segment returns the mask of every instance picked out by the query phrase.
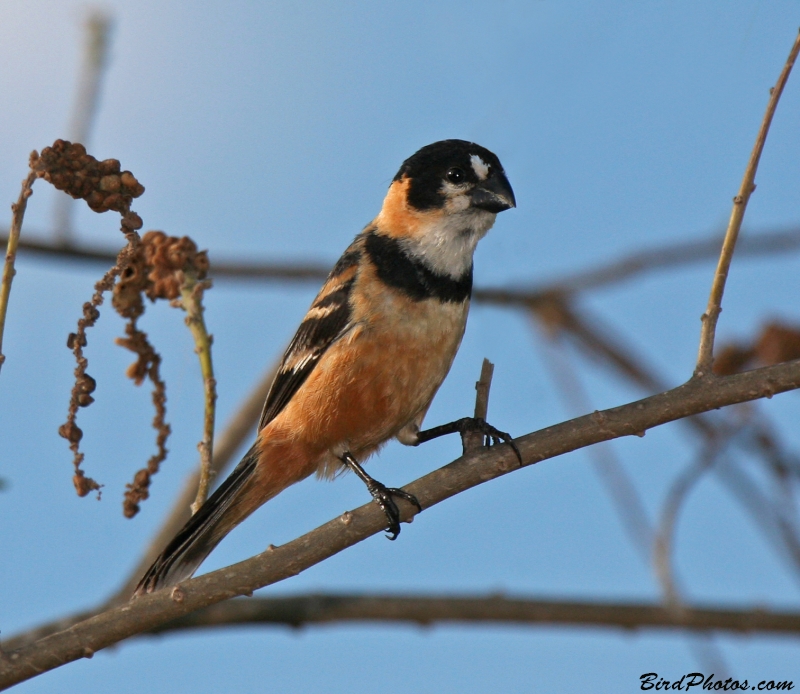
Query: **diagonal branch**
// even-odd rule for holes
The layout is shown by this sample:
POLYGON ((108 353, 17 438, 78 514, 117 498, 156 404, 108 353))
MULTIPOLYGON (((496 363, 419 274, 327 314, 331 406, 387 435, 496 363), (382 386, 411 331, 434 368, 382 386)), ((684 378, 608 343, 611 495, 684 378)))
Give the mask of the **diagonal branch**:
MULTIPOLYGON (((177 587, 156 592, 107 611, 4 656, 0 661, 0 688, 5 688, 77 659, 91 656, 97 651, 135 635, 152 630, 172 620, 236 596, 249 595, 255 590, 288 578, 383 530, 386 518, 375 504, 370 503, 343 515, 280 547, 270 547, 264 552, 247 560, 185 582, 177 587)), ((630 435, 644 435, 647 429, 703 412, 800 388, 800 359, 791 362, 726 377, 695 377, 679 387, 629 404, 584 416, 520 437, 516 442, 526 466, 599 442, 630 435)), ((468 454, 408 485, 405 489, 416 496, 423 508, 428 508, 463 491, 521 468, 509 445, 501 445, 468 454)), ((411 505, 402 501, 401 516, 406 521, 414 515, 411 505)))

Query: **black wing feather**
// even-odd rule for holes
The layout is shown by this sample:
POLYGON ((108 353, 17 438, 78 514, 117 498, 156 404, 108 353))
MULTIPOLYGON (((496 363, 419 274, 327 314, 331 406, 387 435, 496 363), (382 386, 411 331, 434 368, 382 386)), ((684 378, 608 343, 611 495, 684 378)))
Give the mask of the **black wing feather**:
POLYGON ((137 586, 135 594, 142 594, 154 591, 166 585, 173 585, 191 576, 197 568, 223 537, 225 533, 214 537, 214 533, 219 519, 231 506, 256 469, 258 454, 254 445, 229 476, 206 501, 167 545, 142 578, 137 586))
POLYGON ((352 312, 350 297, 355 280, 355 275, 332 290, 326 291, 338 276, 359 263, 360 252, 354 243, 345 253, 334 268, 320 294, 312 305, 310 314, 317 308, 325 313, 319 317, 308 317, 302 322, 282 358, 280 367, 266 399, 259 423, 259 431, 281 412, 308 377, 329 347, 352 327, 352 312))

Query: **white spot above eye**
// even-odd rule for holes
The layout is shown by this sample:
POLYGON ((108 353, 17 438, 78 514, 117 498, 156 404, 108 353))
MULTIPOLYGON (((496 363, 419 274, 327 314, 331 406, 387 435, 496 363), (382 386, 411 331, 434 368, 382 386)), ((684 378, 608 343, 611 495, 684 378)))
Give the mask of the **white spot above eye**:
POLYGON ((479 155, 473 154, 470 158, 471 165, 476 175, 481 181, 486 180, 489 174, 489 165, 485 163, 479 155))

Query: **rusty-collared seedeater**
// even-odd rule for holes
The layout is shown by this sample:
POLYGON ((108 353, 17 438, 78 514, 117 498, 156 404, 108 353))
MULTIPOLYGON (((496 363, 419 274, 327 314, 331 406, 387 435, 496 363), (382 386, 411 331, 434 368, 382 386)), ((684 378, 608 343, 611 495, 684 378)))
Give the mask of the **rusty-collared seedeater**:
POLYGON ((255 443, 230 475, 175 536, 140 581, 136 594, 151 592, 189 578, 225 535, 255 510, 289 486, 315 473, 328 478, 347 468, 359 475, 386 516, 390 540, 400 533, 399 512, 393 497, 404 498, 421 510, 417 499, 403 490, 386 487, 369 476, 360 465, 392 437, 411 447, 445 434, 477 429, 491 441, 512 440, 480 419, 466 418, 421 432, 423 418, 451 366, 465 330, 473 279, 473 254, 477 244, 493 225, 497 214, 515 206, 515 197, 497 155, 475 143, 452 139, 429 144, 404 161, 391 184, 378 216, 359 234, 337 262, 287 348, 263 408, 255 443))

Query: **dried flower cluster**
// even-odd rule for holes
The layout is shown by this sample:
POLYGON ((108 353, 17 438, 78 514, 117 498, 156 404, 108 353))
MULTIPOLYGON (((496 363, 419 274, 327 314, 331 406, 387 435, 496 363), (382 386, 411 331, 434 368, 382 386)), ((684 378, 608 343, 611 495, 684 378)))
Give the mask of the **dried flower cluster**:
POLYGON ((761 366, 773 365, 800 358, 800 329, 775 322, 766 325, 752 344, 746 344, 736 343, 728 345, 721 349, 714 361, 713 368, 714 373, 718 375, 729 375, 761 366))
POLYGON ((166 443, 171 428, 165 422, 165 385, 159 374, 161 359, 148 340, 146 334, 138 329, 137 320, 145 311, 144 296, 153 301, 158 299, 175 300, 180 296, 186 273, 190 272, 200 279, 205 279, 208 269, 208 259, 205 251, 198 251, 195 243, 188 237, 171 237, 160 231, 150 231, 145 234, 114 289, 112 302, 115 309, 121 316, 128 319, 125 338, 117 338, 117 344, 134 352, 138 358, 128 369, 127 374, 138 386, 148 377, 153 384, 153 401, 156 411, 152 424, 157 432, 157 453, 150 458, 146 466, 136 473, 132 483, 126 485, 123 512, 129 519, 138 513, 140 502, 148 498, 151 476, 156 473, 167 454, 166 443))
POLYGON ((119 161, 112 159, 99 161, 87 153, 83 145, 58 139, 51 146, 44 148, 40 154, 34 151, 30 157, 30 168, 36 175, 77 199, 84 199, 92 210, 98 212, 115 211, 121 214, 121 229, 128 243, 118 255, 116 264, 95 284, 95 290, 90 301, 84 304, 82 317, 78 320, 77 331, 69 335, 67 346, 73 351, 76 360, 75 381, 71 394, 67 420, 59 429, 59 434, 70 442, 75 470, 73 481, 77 492, 81 497, 101 487, 98 483, 85 475, 81 468, 84 456, 78 448, 83 433, 76 423, 77 409, 90 405, 94 400, 91 394, 96 386, 94 379, 86 373, 88 362, 82 351, 87 344, 86 330, 94 325, 100 316, 98 308, 103 302, 104 293, 111 290, 134 256, 140 240, 136 231, 142 227, 142 219, 129 208, 133 200, 143 194, 144 188, 130 171, 122 171, 119 161))
POLYGON ((115 159, 99 161, 87 153, 84 145, 59 139, 50 147, 45 147, 40 154, 32 153, 30 163, 31 169, 58 189, 67 193, 76 199, 84 199, 94 212, 116 211, 123 214, 123 227, 133 231, 142 228, 142 220, 136 213, 129 210, 133 199, 142 195, 145 189, 130 171, 121 171, 120 162, 115 159))
POLYGON ((209 265, 206 251, 198 251, 195 243, 188 237, 175 237, 169 236, 160 231, 149 231, 144 236, 131 263, 122 275, 114 290, 113 305, 119 314, 127 318, 136 318, 144 312, 143 295, 153 301, 160 298, 172 301, 180 297, 186 271, 193 271, 199 281, 206 278, 209 265))
POLYGON ((96 381, 86 371, 89 362, 83 353, 83 348, 87 345, 86 328, 94 326, 100 315, 98 307, 102 302, 104 293, 113 287, 116 276, 114 270, 122 267, 124 255, 132 246, 128 245, 119 254, 117 263, 96 285, 92 300, 83 304, 83 316, 78 320, 77 331, 68 335, 67 347, 74 352, 77 364, 74 372, 75 382, 71 392, 67 421, 59 427, 58 433, 70 442, 70 449, 73 453, 73 463, 75 470, 73 481, 77 494, 82 497, 95 490, 99 490, 101 485, 91 478, 87 477, 81 467, 85 455, 79 451, 79 444, 84 432, 76 425, 77 408, 89 406, 95 399, 90 395, 96 389, 96 381))
POLYGON ((134 517, 140 509, 139 502, 148 498, 151 476, 158 472, 161 463, 167 456, 166 442, 171 432, 171 427, 166 421, 166 384, 160 376, 161 357, 149 342, 146 334, 137 328, 135 318, 131 318, 125 329, 127 337, 117 338, 116 343, 136 353, 138 358, 128 369, 127 374, 137 385, 141 385, 145 378, 149 378, 153 385, 152 400, 155 410, 153 426, 157 433, 156 440, 157 452, 151 456, 145 467, 136 472, 132 483, 126 485, 126 490, 123 501, 123 514, 128 518, 134 517))
POLYGON ((58 140, 52 148, 43 149, 41 157, 32 156, 32 164, 42 177, 75 197, 85 198, 96 212, 114 209, 123 213, 122 229, 130 242, 119 254, 117 263, 96 285, 92 301, 85 303, 77 332, 69 334, 68 346, 75 353, 77 365, 67 421, 58 431, 68 441, 74 454, 75 473, 73 481, 79 495, 84 496, 101 485, 84 475, 80 467, 85 456, 78 449, 83 433, 75 422, 78 408, 90 405, 94 400, 91 394, 96 386, 94 379, 86 373, 88 362, 82 352, 87 343, 86 331, 99 317, 98 308, 105 292, 113 289, 112 303, 116 311, 127 320, 126 335, 116 343, 134 352, 138 359, 128 368, 127 375, 139 386, 148 378, 153 385, 152 399, 155 410, 153 425, 157 433, 156 440, 157 451, 126 487, 123 504, 124 515, 129 518, 138 514, 140 502, 148 498, 151 478, 167 455, 166 442, 172 430, 166 422, 166 385, 160 375, 161 358, 136 323, 145 310, 144 298, 178 300, 188 272, 197 280, 205 280, 209 265, 206 251, 199 251, 192 239, 171 237, 159 231, 150 231, 140 240, 133 227, 141 228, 141 219, 129 209, 130 201, 144 190, 129 171, 120 173, 117 160, 98 161, 86 153, 83 146, 58 140))

